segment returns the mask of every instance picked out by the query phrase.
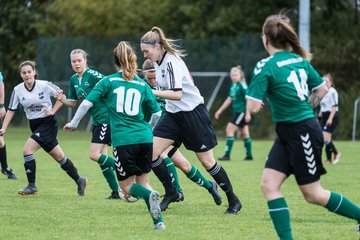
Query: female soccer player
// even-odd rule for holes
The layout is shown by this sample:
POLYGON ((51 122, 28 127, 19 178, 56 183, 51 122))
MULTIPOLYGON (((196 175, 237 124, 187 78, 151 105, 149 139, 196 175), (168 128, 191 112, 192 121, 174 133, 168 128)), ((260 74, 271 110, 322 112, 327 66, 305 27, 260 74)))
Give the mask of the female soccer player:
MULTIPOLYGON (((6 148, 5 141, 3 136, 0 136, 0 155, 1 173, 2 173, 8 177, 8 179, 17 179, 15 174, 13 170, 8 166, 7 159, 6 148)), ((4 108, 5 94, 5 90, 2 73, 0 71, 0 120, 1 120, 5 117, 6 111, 5 106, 4 108)), ((0 127, 1 129, 2 122, 0 122, 0 127)))
MULTIPOLYGON (((247 112, 256 113, 262 108, 262 98, 267 97, 272 113, 272 118, 276 125, 277 137, 268 156, 262 178, 262 190, 267 202, 271 218, 277 233, 280 239, 293 239, 290 223, 290 216, 287 204, 280 190, 281 186, 290 174, 294 174, 298 185, 304 197, 308 202, 325 207, 332 212, 360 221, 360 208, 351 202, 342 195, 325 189, 321 186, 320 176, 326 173, 321 160, 321 152, 323 144, 322 131, 313 113, 313 108, 319 104, 321 98, 326 94, 328 89, 323 80, 308 61, 309 55, 300 45, 297 35, 286 16, 280 15, 272 15, 267 18, 262 29, 262 40, 265 48, 270 56, 258 62, 254 70, 247 94, 247 112), (311 95, 307 96, 310 90, 311 95)), ((247 115, 247 122, 252 117, 247 115)))
POLYGON ((115 63, 121 70, 116 73, 103 78, 94 88, 86 98, 80 105, 74 117, 71 122, 65 125, 65 128, 74 129, 76 128, 80 120, 91 107, 102 98, 107 103, 111 125, 111 139, 114 150, 116 173, 122 190, 134 197, 143 198, 153 219, 154 229, 159 230, 165 229, 161 214, 159 203, 159 193, 148 189, 149 173, 151 170, 152 146, 153 138, 151 126, 144 118, 143 111, 147 110, 160 118, 160 108, 149 86, 141 79, 135 75, 137 70, 137 59, 136 55, 132 49, 127 43, 122 41, 117 46, 115 50, 115 63))
POLYGON ((3 124, 2 129, 0 129, 0 136, 5 133, 10 122, 19 104, 23 106, 27 119, 29 119, 29 123, 32 134, 25 144, 23 151, 24 160, 25 160, 24 166, 28 181, 28 185, 17 192, 21 195, 35 195, 38 191, 35 183, 36 175, 36 162, 33 154, 39 149, 42 148, 59 163, 61 167, 78 185, 77 191, 79 196, 84 196, 86 192, 87 178, 79 176, 76 168, 70 159, 66 156, 58 143, 57 137, 58 129, 58 124, 54 115, 62 105, 58 100, 53 107, 50 97, 53 97, 55 93, 61 91, 57 86, 47 81, 40 80, 36 80, 37 75, 34 61, 25 61, 20 64, 19 68, 21 77, 24 82, 14 87, 7 112, 3 124))
MULTIPOLYGON (((92 138, 90 146, 90 159, 98 163, 107 182, 112 191, 112 192, 108 199, 120 199, 119 192, 119 186, 115 174, 115 161, 111 158, 107 158, 108 148, 111 144, 110 137, 110 129, 109 118, 106 104, 103 99, 99 99, 89 111, 93 119, 92 138)), ((77 100, 83 100, 91 91, 94 87, 104 76, 104 75, 87 67, 87 53, 81 49, 73 49, 70 54, 71 64, 75 74, 70 78, 69 94, 67 100, 63 94, 63 98, 57 99, 68 106, 73 108, 77 105, 77 100)))
POLYGON ((248 125, 245 121, 246 101, 245 97, 247 90, 247 86, 242 68, 239 65, 232 68, 230 72, 230 76, 232 83, 227 99, 223 103, 219 109, 215 113, 215 119, 220 119, 220 114, 231 105, 232 105, 233 114, 231 119, 228 123, 226 129, 226 143, 225 152, 224 156, 219 158, 219 160, 230 160, 230 156, 232 148, 234 141, 234 136, 237 129, 239 128, 241 136, 243 139, 246 152, 246 156, 244 160, 253 160, 252 154, 251 143, 252 141, 250 137, 249 129, 248 125))
MULTIPOLYGON (((199 170, 186 159, 176 147, 170 146, 165 152, 161 154, 161 158, 162 157, 166 165, 176 189, 179 193, 180 191, 184 199, 184 196, 178 179, 177 172, 175 166, 182 170, 187 177, 195 183, 203 187, 208 190, 213 197, 216 204, 221 206, 222 199, 217 189, 217 184, 208 180, 207 178, 203 176, 199 170)), ((156 80, 156 76, 154 64, 148 59, 144 61, 142 68, 147 82, 152 89, 159 89, 156 80)), ((165 109, 165 99, 158 97, 156 99, 163 112, 165 109)))
POLYGON ((329 89, 329 91, 321 101, 320 104, 320 109, 319 116, 321 120, 321 123, 325 145, 326 156, 327 158, 326 162, 336 164, 339 162, 341 155, 337 150, 332 140, 332 134, 335 130, 337 126, 339 121, 338 106, 338 94, 334 86, 333 79, 331 74, 327 74, 322 77, 326 82, 326 84, 329 89), (334 154, 334 160, 332 161, 331 154, 334 154))
POLYGON ((186 54, 175 46, 171 39, 167 39, 161 28, 154 27, 142 37, 140 47, 146 58, 155 63, 156 75, 156 79, 162 90, 153 90, 155 95, 166 99, 166 107, 162 117, 154 129, 154 146, 152 167, 154 172, 163 184, 165 188, 165 196, 162 202, 162 209, 166 209, 171 202, 177 201, 179 196, 176 191, 172 189, 171 179, 170 178, 164 162, 160 155, 171 145, 179 147, 183 142, 186 148, 194 152, 201 163, 227 195, 229 206, 225 213, 231 214, 235 214, 240 210, 241 206, 240 201, 233 191, 231 183, 225 170, 215 161, 212 149, 217 145, 217 141, 216 136, 212 127, 208 112, 204 105, 204 100, 196 86, 195 86, 190 73, 181 57, 186 54))

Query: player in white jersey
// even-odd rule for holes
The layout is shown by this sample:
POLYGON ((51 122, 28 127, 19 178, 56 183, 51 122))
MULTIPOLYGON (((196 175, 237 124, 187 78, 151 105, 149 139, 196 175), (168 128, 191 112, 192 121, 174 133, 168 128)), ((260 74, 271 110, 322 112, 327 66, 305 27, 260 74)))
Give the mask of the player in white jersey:
POLYGON ((165 196, 161 204, 162 210, 165 210, 170 203, 178 200, 178 195, 172 184, 168 171, 164 162, 160 155, 171 145, 178 147, 183 143, 186 148, 194 152, 199 160, 205 168, 213 177, 217 183, 226 193, 228 199, 229 205, 226 211, 227 214, 236 214, 242 207, 240 201, 233 191, 231 183, 226 172, 215 160, 212 149, 217 145, 217 139, 211 124, 209 114, 204 105, 204 100, 194 83, 190 73, 181 57, 185 55, 184 51, 177 48, 170 39, 165 38, 164 32, 159 27, 154 27, 141 38, 141 49, 145 57, 155 63, 156 75, 156 79, 162 90, 153 90, 155 95, 166 99, 166 106, 164 114, 154 129, 153 163, 152 164, 153 171, 163 184, 165 188, 165 196))
POLYGON ((39 149, 42 148, 59 163, 61 167, 77 184, 77 191, 80 196, 84 196, 88 179, 79 176, 76 168, 73 164, 71 160, 66 157, 57 140, 58 124, 54 115, 62 105, 58 100, 53 107, 50 97, 53 97, 56 92, 61 91, 57 86, 47 81, 39 80, 35 80, 37 74, 36 73, 35 63, 31 61, 24 61, 19 65, 20 75, 24 82, 14 87, 7 112, 0 133, 2 136, 5 132, 20 103, 23 107, 29 123, 32 134, 25 144, 23 151, 24 160, 25 160, 24 166, 28 181, 28 185, 17 192, 21 195, 35 195, 38 191, 35 183, 36 175, 36 162, 33 154, 39 149))
MULTIPOLYGON (((7 158, 5 141, 3 136, 0 136, 0 155, 1 173, 2 173, 8 177, 8 179, 17 179, 15 174, 13 170, 8 166, 7 162, 7 158)), ((6 110, 4 106, 5 94, 5 90, 2 73, 0 71, 0 120, 1 120, 5 117, 6 111, 6 110)), ((2 122, 0 122, 0 127, 1 129, 2 122)))
POLYGON ((322 77, 326 82, 327 87, 328 86, 329 90, 328 92, 321 101, 320 104, 319 118, 322 127, 324 140, 325 144, 326 157, 327 157, 326 163, 331 163, 336 164, 339 162, 341 155, 337 150, 332 140, 332 134, 335 130, 339 122, 338 94, 334 87, 334 83, 331 74, 327 74, 322 77), (334 154, 333 162, 331 155, 334 154))

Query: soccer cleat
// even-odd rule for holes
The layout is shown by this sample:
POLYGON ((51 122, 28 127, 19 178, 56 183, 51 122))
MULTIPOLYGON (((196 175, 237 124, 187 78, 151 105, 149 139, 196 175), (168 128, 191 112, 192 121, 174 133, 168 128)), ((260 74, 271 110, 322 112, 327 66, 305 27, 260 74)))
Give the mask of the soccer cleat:
POLYGON ((225 155, 223 157, 219 157, 218 160, 223 161, 229 161, 230 159, 230 157, 225 155))
POLYGON ((332 163, 335 164, 337 164, 340 160, 340 158, 342 154, 339 152, 336 154, 335 153, 334 159, 332 163))
POLYGON ((1 169, 1 173, 2 173, 8 177, 8 179, 12 179, 13 180, 17 179, 17 178, 14 172, 11 168, 6 168, 8 169, 1 169))
POLYGON ((159 201, 160 196, 158 192, 154 191, 153 190, 150 194, 149 199, 149 203, 150 213, 153 218, 157 220, 158 219, 159 219, 161 215, 161 211, 159 201))
POLYGON ((77 192, 79 196, 83 196, 86 195, 86 189, 88 181, 86 177, 79 177, 79 179, 77 181, 78 189, 77 187, 77 192))
POLYGON ((208 191, 209 191, 209 192, 212 196, 216 205, 221 205, 222 203, 222 198, 218 191, 218 186, 216 182, 212 181, 211 180, 212 186, 208 191))
POLYGON ((160 204, 160 207, 161 211, 165 211, 168 207, 170 203, 174 202, 178 202, 183 200, 183 194, 179 192, 176 191, 173 195, 169 195, 165 194, 163 199, 160 204))
POLYGON ((239 199, 236 196, 236 200, 234 202, 230 203, 229 202, 229 206, 225 213, 226 214, 232 214, 234 215, 238 213, 242 207, 242 205, 239 199))
POLYGON ((18 189, 18 194, 21 195, 36 195, 38 191, 37 188, 38 187, 32 187, 28 185, 28 186, 25 187, 19 190, 18 189))
POLYGON ((118 191, 112 191, 111 195, 105 199, 121 199, 121 198, 118 191))
POLYGON ((162 222, 160 222, 154 225, 154 230, 165 230, 166 228, 165 224, 162 222))
POLYGON ((184 201, 184 193, 179 191, 178 190, 179 196, 176 201, 177 202, 184 201))
POLYGON ((253 160, 253 157, 251 156, 247 156, 243 159, 246 160, 253 160))

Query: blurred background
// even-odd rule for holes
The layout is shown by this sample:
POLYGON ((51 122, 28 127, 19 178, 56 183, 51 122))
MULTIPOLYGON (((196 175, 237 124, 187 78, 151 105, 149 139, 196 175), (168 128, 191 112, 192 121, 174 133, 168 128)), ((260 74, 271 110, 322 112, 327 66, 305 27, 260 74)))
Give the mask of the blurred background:
MULTIPOLYGON (((177 39, 179 44, 189 53, 184 59, 191 72, 218 72, 212 76, 200 76, 194 73, 194 79, 209 106, 211 117, 226 97, 230 86, 230 78, 225 76, 234 65, 242 65, 248 82, 251 78, 252 72, 256 62, 267 56, 260 38, 262 24, 267 16, 283 11, 289 16, 297 31, 299 24, 299 1, 295 0, 144 0, 0 0, 0 71, 4 74, 6 90, 6 107, 13 87, 22 81, 20 77, 18 67, 21 61, 28 60, 36 60, 40 79, 48 80, 58 84, 66 93, 69 80, 73 73, 69 57, 70 51, 75 48, 82 48, 89 54, 88 61, 89 67, 108 75, 114 72, 112 51, 119 41, 128 40, 138 53, 138 64, 140 68, 144 59, 139 48, 139 42, 142 35, 154 26, 162 27, 168 38, 177 39)), ((335 134, 337 139, 351 139, 353 135, 360 139, 360 116, 354 117, 354 102, 360 95, 360 0, 310 0, 310 51, 313 55, 312 63, 321 75, 328 73, 333 75, 336 89, 339 93, 340 123, 335 134), (358 127, 353 134, 354 119, 358 127)), ((253 138, 272 138, 274 133, 269 110, 266 106, 263 111, 254 118, 251 128, 253 138)), ((212 121, 219 136, 223 136, 225 127, 231 113, 230 109, 217 121, 212 121)), ((27 121, 21 108, 13 119, 12 124, 18 126, 26 125, 27 121)), ((65 124, 71 114, 65 106, 57 114, 61 126, 65 124)), ((81 128, 86 129, 88 123, 88 119, 82 121, 81 128)))

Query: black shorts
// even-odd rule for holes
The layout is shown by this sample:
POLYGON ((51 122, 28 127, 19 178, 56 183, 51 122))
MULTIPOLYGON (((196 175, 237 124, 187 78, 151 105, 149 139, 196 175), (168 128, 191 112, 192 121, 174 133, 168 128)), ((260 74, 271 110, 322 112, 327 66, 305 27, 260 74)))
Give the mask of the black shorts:
POLYGON ((246 125, 248 124, 245 121, 245 113, 233 113, 230 122, 241 128, 242 128, 246 125))
POLYGON ((92 138, 91 143, 106 144, 110 146, 111 146, 111 139, 110 128, 110 124, 96 124, 98 125, 94 125, 92 129, 92 138))
POLYGON ((278 136, 275 141, 271 149, 266 162, 265 167, 282 172, 288 176, 293 173, 298 184, 298 185, 302 185, 315 182, 315 181, 319 180, 321 175, 326 173, 326 171, 322 164, 322 148, 324 143, 321 129, 315 118, 311 118, 297 123, 278 123, 276 126, 276 132, 278 136))
POLYGON ((175 143, 173 145, 178 148, 183 143, 185 147, 189 150, 196 152, 203 152, 213 149, 217 144, 217 139, 213 128, 211 122, 208 111, 203 104, 199 104, 194 110, 187 112, 183 111, 175 113, 170 113, 166 111, 155 127, 153 131, 153 135, 157 137, 174 140, 175 143))
POLYGON ((153 145, 152 143, 144 143, 142 144, 133 144, 129 145, 121 146, 114 148, 113 152, 115 160, 115 166, 117 178, 120 182, 134 175, 139 176, 145 173, 149 173, 151 170, 152 155, 153 145))
POLYGON ((322 120, 321 122, 322 130, 325 132, 333 133, 335 130, 338 124, 339 120, 339 116, 338 112, 336 112, 333 118, 332 124, 329 126, 326 125, 326 123, 330 115, 330 112, 322 112, 322 120))
POLYGON ((58 131, 58 124, 56 119, 55 116, 51 116, 43 118, 29 120, 30 128, 32 132, 31 138, 37 142, 46 152, 50 152, 54 147, 58 145, 57 135, 58 131))

